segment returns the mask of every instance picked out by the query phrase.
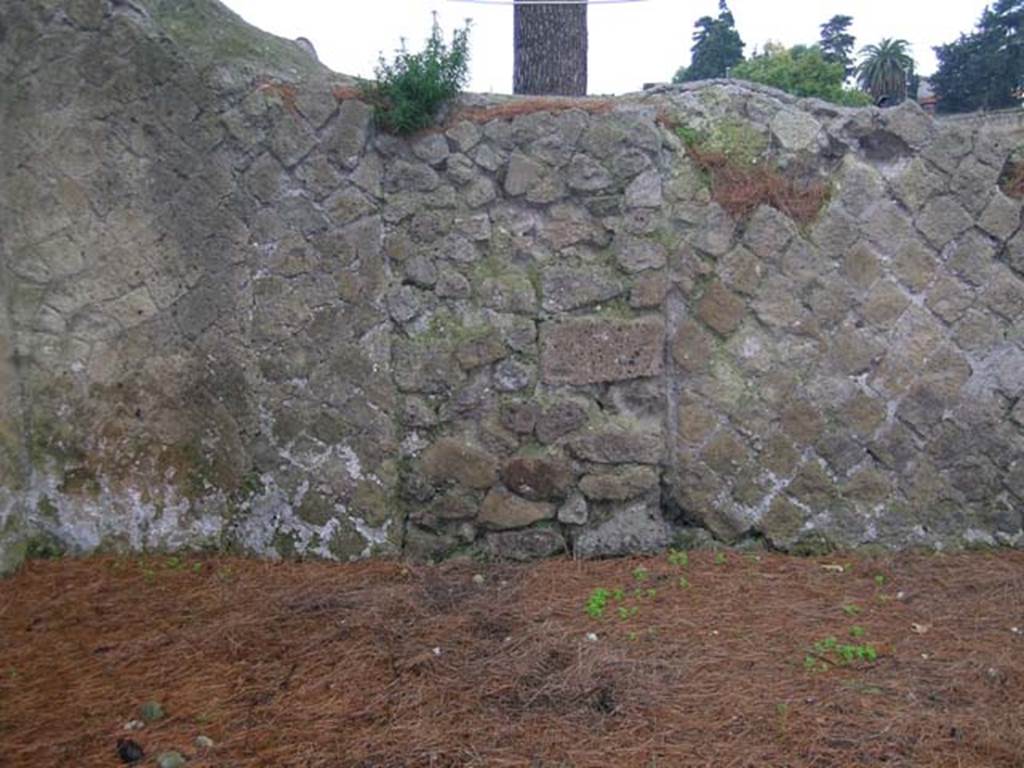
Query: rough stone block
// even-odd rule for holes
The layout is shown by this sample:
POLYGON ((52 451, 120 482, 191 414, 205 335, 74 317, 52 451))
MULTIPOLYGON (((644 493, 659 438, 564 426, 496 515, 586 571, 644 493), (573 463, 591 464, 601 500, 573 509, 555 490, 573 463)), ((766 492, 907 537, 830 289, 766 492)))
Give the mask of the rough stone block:
POLYGON ((551 384, 582 385, 660 375, 663 368, 664 326, 660 319, 627 320, 588 318, 543 324, 541 332, 541 360, 544 382, 551 384))
POLYGON ((346 100, 341 106, 334 122, 328 127, 328 134, 324 144, 329 154, 338 164, 348 168, 354 168, 358 162, 358 158, 364 148, 372 117, 372 108, 363 102, 356 100, 346 100))
POLYGON ((679 399, 677 425, 679 438, 682 444, 692 446, 699 445, 709 436, 718 423, 719 417, 711 410, 702 405, 700 401, 693 397, 685 395, 679 399))
POLYGON ((623 280, 609 270, 591 266, 577 268, 569 267, 554 267, 545 271, 541 277, 542 307, 549 312, 564 312, 606 301, 622 294, 625 288, 623 280))
POLYGON ((1020 229, 1022 216, 1022 203, 1018 200, 1010 199, 1000 191, 996 191, 980 217, 979 226, 994 237, 1004 240, 1009 238, 1020 229))
POLYGON ((803 529, 806 520, 808 516, 806 512, 784 496, 780 495, 774 498, 768 509, 762 517, 757 526, 771 544, 778 547, 787 548, 797 542, 803 529))
POLYGON ((664 455, 663 437, 659 426, 642 431, 630 431, 614 427, 607 427, 589 432, 573 440, 569 444, 572 454, 579 459, 597 463, 614 464, 658 464, 662 462, 664 455))
POLYGON ((845 276, 853 285, 862 290, 870 288, 881 274, 881 267, 877 255, 865 243, 860 243, 846 253, 843 264, 843 272, 845 276))
POLYGON ((941 249, 953 239, 971 227, 973 223, 972 218, 952 196, 945 196, 936 198, 930 202, 918 216, 915 222, 918 228, 934 247, 941 249))
POLYGON ((546 406, 538 413, 536 421, 536 433, 539 441, 546 444, 552 443, 563 437, 576 431, 587 422, 587 413, 584 407, 578 402, 571 400, 564 400, 546 406))
POLYGON ((556 507, 551 503, 531 501, 520 497, 499 486, 491 489, 484 500, 477 521, 485 527, 493 529, 509 529, 526 527, 545 520, 554 519, 556 507))
POLYGON ((595 557, 621 555, 630 553, 663 551, 673 542, 673 527, 662 516, 660 506, 656 500, 648 502, 642 500, 615 507, 609 517, 597 526, 583 530, 574 540, 574 554, 581 557, 595 557))
POLYGON ((737 292, 749 296, 753 295, 761 279, 763 269, 759 259, 743 246, 738 246, 719 260, 718 274, 724 285, 737 292))
POLYGON ((710 285, 701 298, 697 306, 697 316, 706 324, 720 334, 727 335, 731 333, 738 327, 746 312, 746 307, 743 299, 717 281, 710 285))
POLYGON ((658 488, 659 482, 659 475, 649 467, 626 467, 611 472, 588 474, 583 476, 580 481, 580 489, 587 498, 596 501, 625 501, 648 493, 658 488))
POLYGON ((915 240, 910 242, 895 255, 892 261, 892 267, 894 272, 905 285, 915 292, 922 292, 928 285, 934 276, 936 268, 936 260, 932 251, 919 241, 915 240))
POLYGON ((529 561, 564 553, 567 549, 566 541, 560 532, 552 528, 539 528, 533 529, 490 533, 485 536, 483 547, 489 557, 501 560, 529 561))
POLYGON ((714 338, 697 323, 691 320, 687 320, 680 324, 672 341, 672 358, 684 373, 694 374, 704 371, 708 366, 714 350, 714 338))
POLYGON ((581 154, 573 158, 568 170, 568 184, 572 189, 585 192, 595 192, 606 188, 614 184, 614 179, 605 167, 589 156, 581 154))
POLYGON ((431 341, 398 339, 393 347, 392 366, 395 382, 399 389, 406 392, 441 393, 453 388, 462 380, 463 375, 449 345, 443 341, 429 340, 431 341))
POLYGON ((585 498, 579 493, 573 493, 558 510, 557 514, 557 518, 559 522, 570 525, 583 525, 587 522, 589 512, 588 505, 585 498))
POLYGON ((532 434, 537 420, 539 408, 535 403, 523 401, 510 401, 502 404, 499 410, 499 421, 504 428, 519 434, 532 434))
POLYGON ((804 112, 793 109, 781 109, 770 122, 770 129, 783 148, 792 151, 803 151, 813 148, 822 129, 821 125, 812 117, 804 112))
POLYGON ((654 170, 649 170, 636 177, 627 187, 625 193, 625 200, 627 208, 658 208, 663 204, 662 189, 662 182, 660 174, 654 170))
POLYGON ((468 152, 479 143, 482 134, 480 129, 475 123, 468 121, 460 121, 447 130, 446 135, 449 140, 453 143, 457 151, 463 153, 468 152))
POLYGON ((646 273, 638 277, 634 282, 630 292, 629 300, 630 306, 636 309, 647 309, 659 307, 664 301, 670 286, 667 276, 661 271, 646 273))
POLYGON ((544 166, 522 153, 516 153, 511 156, 505 173, 504 186, 505 192, 511 196, 519 196, 524 194, 540 181, 545 172, 544 166))
POLYGON ((705 463, 715 471, 724 476, 734 476, 749 457, 748 450, 737 435, 728 430, 723 430, 708 441, 701 454, 705 463))
POLYGON ((455 356, 462 368, 468 370, 484 366, 502 359, 507 356, 508 352, 507 348, 497 333, 493 331, 461 342, 455 349, 455 356))
POLYGON ((666 252, 664 246, 653 240, 629 236, 616 238, 615 247, 616 259, 620 267, 625 271, 631 273, 663 268, 667 262, 666 252))
POLYGON ((427 134, 412 141, 412 149, 416 157, 432 166, 437 167, 447 159, 450 153, 448 143, 444 136, 437 134, 427 134))
POLYGON ((910 301, 901 289, 893 281, 885 280, 875 284, 874 288, 868 294, 862 308, 862 315, 867 322, 880 329, 890 329, 910 303, 910 301))
POLYGON ((796 228, 792 221, 774 208, 767 205, 761 205, 755 211, 747 225, 744 236, 744 242, 749 250, 760 258, 768 260, 777 260, 785 250, 787 246, 796 233, 796 228))
POLYGON ((498 479, 498 462, 494 457, 482 449, 456 438, 442 438, 430 446, 423 454, 420 460, 420 466, 423 473, 430 480, 436 482, 453 481, 468 488, 481 489, 489 489, 498 479))
POLYGON ((557 457, 543 457, 517 456, 507 461, 501 468, 501 480, 510 490, 530 500, 543 500, 564 498, 573 480, 573 474, 567 461, 557 457))

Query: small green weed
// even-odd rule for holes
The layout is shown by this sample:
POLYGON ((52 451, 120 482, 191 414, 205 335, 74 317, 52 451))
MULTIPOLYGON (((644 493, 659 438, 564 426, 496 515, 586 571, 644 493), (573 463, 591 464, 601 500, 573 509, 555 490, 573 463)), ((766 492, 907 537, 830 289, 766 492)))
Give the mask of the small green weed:
POLYGON ((707 138, 706 133, 685 124, 677 126, 675 130, 676 134, 686 147, 690 148, 705 142, 707 138))
POLYGON ((670 549, 667 557, 669 565, 680 567, 686 567, 689 563, 688 553, 684 551, 675 549, 670 549))
POLYGON ((886 581, 886 578, 884 574, 879 573, 874 575, 874 581, 877 587, 881 587, 885 585, 886 581))
POLYGON ((41 535, 30 538, 25 545, 25 558, 32 560, 53 560, 62 558, 66 553, 66 547, 60 540, 53 536, 42 534, 41 535))
POLYGON ((851 603, 847 603, 842 606, 843 613, 849 616, 853 616, 857 615, 861 612, 861 608, 855 604, 851 603))
POLYGON ((687 589, 691 586, 688 580, 685 576, 680 576, 678 582, 678 586, 683 589, 687 589))
POLYGON ((819 669, 827 669, 829 665, 836 666, 847 665, 858 661, 872 663, 877 659, 878 654, 876 648, 869 643, 852 644, 840 643, 835 636, 829 636, 815 643, 812 648, 814 654, 806 654, 804 661, 804 665, 807 670, 819 669))
POLYGON ((846 664, 857 660, 861 661, 874 662, 877 658, 877 650, 871 645, 866 643, 857 645, 847 644, 841 644, 836 651, 846 664))
POLYGON ((725 565, 727 562, 727 558, 724 552, 717 552, 714 558, 714 563, 717 565, 725 565))
POLYGON ((851 627, 850 632, 851 637, 855 638, 859 638, 865 636, 865 629, 861 626, 855 625, 851 627))
POLYGON ((650 576, 649 572, 644 566, 639 566, 633 570, 632 575, 636 581, 646 581, 650 576))
POLYGON ((595 619, 600 618, 604 615, 604 612, 611 594, 609 590, 605 588, 595 588, 589 596, 585 606, 585 611, 590 617, 595 619))
POLYGON ((627 606, 618 606, 617 612, 620 619, 625 621, 636 616, 639 610, 638 606, 625 607, 627 606))

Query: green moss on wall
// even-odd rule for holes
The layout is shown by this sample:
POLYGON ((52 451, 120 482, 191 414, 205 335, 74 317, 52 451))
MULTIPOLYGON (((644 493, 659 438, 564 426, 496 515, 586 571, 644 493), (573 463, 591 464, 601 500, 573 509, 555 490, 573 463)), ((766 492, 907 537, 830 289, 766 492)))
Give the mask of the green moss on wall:
POLYGON ((222 4, 208 0, 142 0, 143 5, 147 6, 153 17, 172 41, 188 50, 188 58, 201 69, 226 64, 247 65, 257 71, 293 76, 325 74, 326 70, 296 44, 266 33, 248 24, 222 4))

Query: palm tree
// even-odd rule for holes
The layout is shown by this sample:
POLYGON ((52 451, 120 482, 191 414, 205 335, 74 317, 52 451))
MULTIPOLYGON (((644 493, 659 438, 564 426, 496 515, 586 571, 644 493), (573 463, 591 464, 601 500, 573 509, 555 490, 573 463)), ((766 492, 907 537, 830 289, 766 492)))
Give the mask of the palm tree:
POLYGON ((862 60, 856 68, 856 73, 859 85, 871 94, 876 104, 887 102, 898 103, 906 97, 908 81, 914 73, 914 63, 907 40, 884 38, 876 45, 865 46, 860 53, 862 60))

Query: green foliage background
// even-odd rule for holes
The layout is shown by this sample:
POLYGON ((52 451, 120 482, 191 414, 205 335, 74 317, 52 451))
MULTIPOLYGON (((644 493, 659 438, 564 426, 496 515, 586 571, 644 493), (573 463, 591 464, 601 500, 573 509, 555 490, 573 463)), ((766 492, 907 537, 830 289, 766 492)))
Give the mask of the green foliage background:
POLYGON ((1024 87, 1024 0, 999 0, 993 5, 986 8, 974 31, 960 36, 959 40, 934 48, 940 65, 931 80, 938 97, 938 112, 957 112, 1012 107, 1020 104, 1024 87))
POLYGON ((733 66, 742 61, 744 44, 736 29, 733 16, 724 0, 719 0, 719 13, 717 17, 703 16, 695 24, 690 67, 681 67, 672 79, 676 83, 725 77, 733 66))
POLYGON ((847 106, 862 106, 871 104, 871 99, 865 92, 844 88, 845 68, 841 62, 827 62, 820 47, 799 45, 789 48, 769 45, 763 53, 739 64, 732 71, 732 77, 772 86, 800 97, 815 97, 847 106))

